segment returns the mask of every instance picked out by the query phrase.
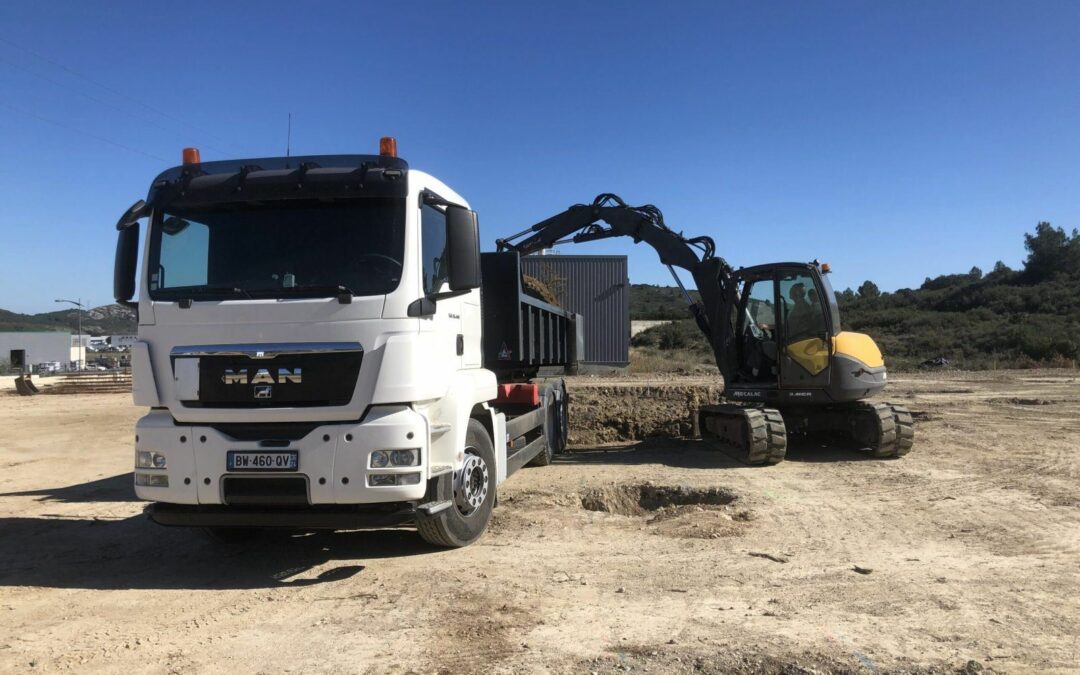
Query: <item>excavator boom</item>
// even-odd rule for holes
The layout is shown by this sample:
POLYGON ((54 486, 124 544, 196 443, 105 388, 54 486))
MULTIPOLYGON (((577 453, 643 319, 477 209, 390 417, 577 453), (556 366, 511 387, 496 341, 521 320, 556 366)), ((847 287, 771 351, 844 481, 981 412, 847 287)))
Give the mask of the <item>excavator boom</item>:
POLYGON ((664 222, 662 212, 653 205, 631 206, 615 194, 605 193, 596 197, 592 204, 577 204, 518 233, 496 241, 499 250, 513 250, 524 256, 561 243, 579 243, 623 236, 629 237, 636 243, 645 242, 656 251, 662 264, 671 269, 676 282, 680 281, 672 268, 678 267, 691 273, 702 299, 701 303, 690 302, 689 308, 698 326, 710 341, 719 371, 727 378, 734 372, 735 362, 732 314, 737 303, 737 295, 730 275, 731 269, 724 259, 716 256, 714 240, 707 236, 688 238, 668 227, 664 222))

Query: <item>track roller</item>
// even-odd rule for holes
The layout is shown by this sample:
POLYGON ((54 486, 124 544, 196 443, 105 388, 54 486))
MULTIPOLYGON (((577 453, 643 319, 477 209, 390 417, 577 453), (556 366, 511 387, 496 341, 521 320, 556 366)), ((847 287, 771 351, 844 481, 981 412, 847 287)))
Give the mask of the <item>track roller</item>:
POLYGON ((738 460, 751 465, 769 465, 778 463, 784 459, 787 446, 787 436, 784 421, 779 411, 771 408, 759 408, 730 405, 703 406, 699 412, 699 428, 703 439, 712 446, 725 451, 738 460))

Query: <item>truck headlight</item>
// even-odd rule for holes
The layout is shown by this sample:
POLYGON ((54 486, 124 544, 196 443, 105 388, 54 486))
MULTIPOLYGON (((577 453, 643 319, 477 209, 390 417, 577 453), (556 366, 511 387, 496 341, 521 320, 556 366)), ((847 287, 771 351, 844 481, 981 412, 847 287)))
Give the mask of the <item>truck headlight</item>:
POLYGON ((151 469, 163 469, 167 468, 167 463, 165 454, 157 451, 147 450, 138 450, 136 460, 136 468, 151 469))
POLYGON ((169 485, 168 476, 163 474, 155 474, 135 473, 135 486, 154 487, 168 487, 169 485))
POLYGON ((390 462, 392 466, 413 466, 418 464, 419 451, 412 449, 405 449, 403 450, 395 450, 390 453, 390 462))
POLYGON ((395 474, 377 474, 369 476, 369 485, 374 487, 381 486, 412 485, 420 484, 421 475, 418 471, 417 473, 395 474))
POLYGON ((385 468, 390 463, 390 453, 386 451, 374 451, 371 455, 371 468, 385 468))

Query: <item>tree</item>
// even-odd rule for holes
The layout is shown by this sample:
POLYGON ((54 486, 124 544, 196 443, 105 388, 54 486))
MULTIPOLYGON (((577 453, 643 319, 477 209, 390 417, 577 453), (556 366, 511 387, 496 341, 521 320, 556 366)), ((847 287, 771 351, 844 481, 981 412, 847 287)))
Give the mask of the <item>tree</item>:
POLYGON ((858 289, 858 294, 861 299, 875 299, 881 296, 879 288, 871 280, 866 280, 858 289))
POLYGON ((992 273, 995 275, 1003 275, 1013 272, 1003 261, 999 260, 994 265, 992 273))
POLYGON ((837 294, 838 303, 842 305, 848 305, 855 301, 857 297, 855 291, 850 288, 848 288, 837 294))
POLYGON ((1025 262, 1025 275, 1032 281, 1045 280, 1059 273, 1070 274, 1080 272, 1080 235, 1075 228, 1070 236, 1061 228, 1056 228, 1046 221, 1037 224, 1035 234, 1025 234, 1025 246, 1029 254, 1025 262))
POLYGON ((973 266, 967 275, 974 281, 982 280, 983 274, 981 269, 977 266, 973 266))

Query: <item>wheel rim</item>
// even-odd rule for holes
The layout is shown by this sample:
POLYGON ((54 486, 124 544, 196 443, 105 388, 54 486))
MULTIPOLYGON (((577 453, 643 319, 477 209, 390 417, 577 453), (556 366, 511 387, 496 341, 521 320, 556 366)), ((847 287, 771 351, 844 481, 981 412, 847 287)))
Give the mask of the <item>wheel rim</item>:
POLYGON ((466 458, 461 469, 455 473, 454 487, 455 503, 460 513, 465 516, 472 515, 484 502, 489 490, 490 476, 487 464, 472 446, 465 449, 466 458))

